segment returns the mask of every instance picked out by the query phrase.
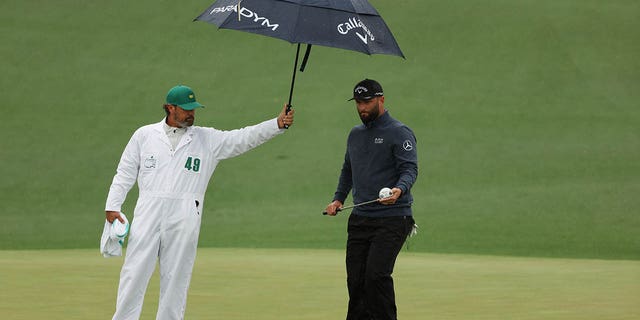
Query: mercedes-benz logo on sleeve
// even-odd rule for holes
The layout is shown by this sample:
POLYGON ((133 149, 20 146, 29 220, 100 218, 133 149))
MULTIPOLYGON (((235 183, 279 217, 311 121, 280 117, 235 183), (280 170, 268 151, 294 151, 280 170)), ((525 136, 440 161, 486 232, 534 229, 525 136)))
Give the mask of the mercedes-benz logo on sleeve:
POLYGON ((406 139, 403 143, 403 148, 405 151, 409 151, 413 150, 413 145, 411 141, 407 140, 406 139))

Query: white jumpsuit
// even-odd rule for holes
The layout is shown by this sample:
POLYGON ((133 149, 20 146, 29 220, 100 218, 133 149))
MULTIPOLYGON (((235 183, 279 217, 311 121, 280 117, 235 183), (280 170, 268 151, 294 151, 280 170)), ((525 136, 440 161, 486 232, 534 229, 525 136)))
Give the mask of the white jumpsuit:
POLYGON ((188 289, 195 258, 206 189, 209 181, 219 161, 239 155, 250 150, 283 132, 279 127, 275 118, 256 125, 229 131, 194 126, 189 127, 174 150, 164 130, 164 121, 139 128, 133 135, 123 152, 106 201, 106 211, 120 211, 127 194, 137 179, 139 190, 139 197, 135 207, 124 263, 121 271, 116 308, 113 320, 139 319, 146 289, 158 258, 160 267, 160 294, 157 319, 183 319, 188 289))

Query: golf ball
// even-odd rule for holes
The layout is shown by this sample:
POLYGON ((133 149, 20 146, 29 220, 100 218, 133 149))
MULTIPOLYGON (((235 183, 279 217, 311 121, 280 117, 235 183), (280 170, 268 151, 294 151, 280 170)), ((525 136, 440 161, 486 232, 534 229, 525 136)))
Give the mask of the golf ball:
POLYGON ((379 198, 387 198, 391 196, 393 194, 391 189, 386 187, 384 188, 382 188, 379 192, 379 198))

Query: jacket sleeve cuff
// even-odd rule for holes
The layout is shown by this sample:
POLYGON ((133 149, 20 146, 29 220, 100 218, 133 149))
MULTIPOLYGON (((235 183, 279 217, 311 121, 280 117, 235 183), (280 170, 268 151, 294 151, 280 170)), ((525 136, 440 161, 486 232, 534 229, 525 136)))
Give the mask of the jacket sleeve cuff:
POLYGON ((398 188, 402 191, 402 195, 406 194, 407 190, 407 187, 404 185, 397 185, 396 188, 398 188))

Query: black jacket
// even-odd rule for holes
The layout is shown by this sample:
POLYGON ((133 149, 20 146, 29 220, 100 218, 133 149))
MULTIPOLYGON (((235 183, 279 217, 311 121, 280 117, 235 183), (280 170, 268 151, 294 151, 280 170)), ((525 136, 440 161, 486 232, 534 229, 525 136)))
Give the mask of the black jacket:
POLYGON ((385 187, 392 188, 396 187, 402 189, 402 195, 394 205, 384 205, 377 203, 354 208, 353 214, 375 217, 392 216, 412 216, 411 207, 413 200, 411 188, 418 176, 416 140, 415 136, 411 129, 399 121, 391 117, 387 110, 379 117, 370 123, 356 126, 351 131, 348 138, 345 158, 334 199, 343 203, 351 190, 354 204, 365 202, 378 198, 379 190, 385 187))

